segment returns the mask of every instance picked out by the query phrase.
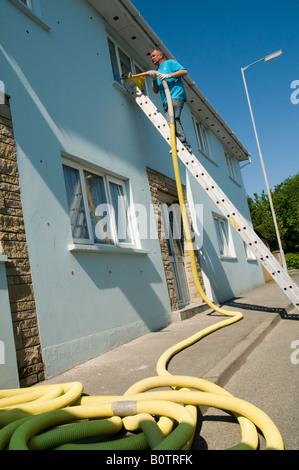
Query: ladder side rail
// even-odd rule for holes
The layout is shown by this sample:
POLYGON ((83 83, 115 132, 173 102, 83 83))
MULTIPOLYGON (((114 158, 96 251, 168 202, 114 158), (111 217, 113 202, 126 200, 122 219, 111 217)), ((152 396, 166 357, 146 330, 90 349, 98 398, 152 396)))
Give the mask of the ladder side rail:
MULTIPOLYGON (((238 233, 249 248, 289 298, 299 311, 299 289, 287 273, 254 231, 251 226, 235 207, 211 176, 193 154, 190 153, 177 138, 177 146, 179 158, 216 205, 238 233)), ((137 104, 147 116, 166 141, 170 144, 169 127, 165 118, 147 96, 146 96, 134 86, 128 91, 134 97, 137 104)))
MULTIPOLYGON (((188 159, 186 151, 182 159, 186 166, 200 184, 205 191, 209 191, 209 196, 218 207, 223 214, 230 222, 246 244, 256 257, 260 261, 277 283, 286 293, 289 292, 292 301, 297 307, 299 304, 299 288, 293 281, 274 256, 260 239, 251 226, 230 201, 197 159, 192 154, 188 159)), ((181 159, 180 151, 178 153, 181 159)))

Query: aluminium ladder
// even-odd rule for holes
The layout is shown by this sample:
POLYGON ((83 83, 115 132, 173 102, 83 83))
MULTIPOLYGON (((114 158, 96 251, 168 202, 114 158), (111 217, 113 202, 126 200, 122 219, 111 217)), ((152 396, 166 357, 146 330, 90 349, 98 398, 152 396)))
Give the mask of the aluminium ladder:
MULTIPOLYGON (((205 169, 195 156, 188 151, 181 142, 177 138, 177 153, 179 158, 194 177, 241 237, 246 244, 265 268, 294 305, 299 311, 299 288, 257 235, 252 228, 205 169)), ((129 94, 133 97, 138 105, 150 120, 166 141, 170 144, 170 138, 169 127, 165 118, 147 96, 131 81, 123 83, 129 94)))

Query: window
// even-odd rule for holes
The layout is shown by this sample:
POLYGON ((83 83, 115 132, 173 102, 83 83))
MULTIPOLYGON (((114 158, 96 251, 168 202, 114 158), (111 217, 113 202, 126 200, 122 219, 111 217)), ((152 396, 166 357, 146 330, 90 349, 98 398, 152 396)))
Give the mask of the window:
POLYGON ((51 28, 44 22, 42 18, 40 4, 40 0, 10 0, 11 4, 12 3, 20 10, 32 20, 47 31, 49 31, 51 28))
MULTIPOLYGON (((130 72, 134 74, 138 74, 144 71, 135 61, 131 56, 130 56, 121 48, 110 38, 108 36, 108 44, 111 62, 114 80, 120 83, 122 75, 126 75, 130 72)), ((143 88, 143 93, 147 94, 146 93, 146 83, 143 88)))
POLYGON ((230 256, 229 241, 229 235, 227 221, 223 218, 214 214, 213 219, 217 237, 220 253, 220 255, 225 256, 230 256))
POLYGON ((226 153, 225 154, 226 160, 229 172, 229 174, 232 179, 236 180, 235 162, 233 157, 230 155, 226 153))
POLYGON ((254 254, 249 248, 247 244, 243 241, 244 251, 245 249, 246 257, 247 261, 253 260, 257 260, 256 256, 254 254))
POLYGON ((210 156, 210 152, 208 142, 206 129, 203 124, 198 121, 193 117, 193 121, 196 135, 198 144, 199 146, 199 150, 205 154, 206 156, 210 156))
POLYGON ((32 9, 32 1, 30 0, 18 0, 29 8, 32 9))
POLYGON ((94 172, 78 164, 63 161, 63 168, 68 204, 69 214, 73 238, 75 243, 91 244, 128 245, 132 246, 133 243, 127 215, 127 200, 125 186, 123 181, 98 172, 94 172))

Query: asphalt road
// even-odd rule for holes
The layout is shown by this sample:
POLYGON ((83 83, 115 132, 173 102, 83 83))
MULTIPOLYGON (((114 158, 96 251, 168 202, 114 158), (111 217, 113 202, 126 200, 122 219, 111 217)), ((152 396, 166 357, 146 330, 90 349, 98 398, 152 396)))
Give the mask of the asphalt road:
MULTIPOLYGON (((250 355, 246 361, 225 386, 224 388, 235 396, 243 399, 255 405, 266 413, 271 418, 278 428, 282 436, 286 450, 299 450, 299 444, 299 320, 296 309, 292 319, 282 319, 263 341, 250 355)), ((240 442, 240 429, 235 419, 226 413, 209 407, 203 419, 200 437, 195 447, 199 449, 219 450, 226 449, 240 442)), ((260 443, 260 448, 265 449, 265 441, 261 436, 260 443)))

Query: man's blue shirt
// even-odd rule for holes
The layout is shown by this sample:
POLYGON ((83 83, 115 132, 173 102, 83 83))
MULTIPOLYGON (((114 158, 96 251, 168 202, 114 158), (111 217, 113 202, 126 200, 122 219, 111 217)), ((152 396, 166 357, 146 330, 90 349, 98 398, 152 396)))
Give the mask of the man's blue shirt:
MULTIPOLYGON (((172 99, 179 99, 185 101, 187 100, 187 98, 183 83, 181 78, 170 78, 172 79, 167 79, 167 81, 170 91, 172 99)), ((184 69, 179 63, 174 60, 166 60, 159 66, 158 71, 159 73, 168 74, 184 69)), ((157 81, 161 95, 163 104, 167 102, 167 101, 162 83, 158 78, 157 81)))

